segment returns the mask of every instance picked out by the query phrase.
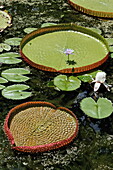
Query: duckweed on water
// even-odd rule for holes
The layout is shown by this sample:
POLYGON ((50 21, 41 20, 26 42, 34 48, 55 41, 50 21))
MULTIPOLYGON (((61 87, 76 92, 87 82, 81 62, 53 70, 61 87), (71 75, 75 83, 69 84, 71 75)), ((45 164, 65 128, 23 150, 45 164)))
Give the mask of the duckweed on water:
MULTIPOLYGON (((28 76, 32 79, 27 81, 27 85, 29 85, 33 92, 32 98, 29 100, 36 101, 34 100, 48 101, 53 103, 58 106, 70 107, 75 114, 78 118, 80 123, 79 128, 79 133, 77 138, 73 142, 66 146, 60 149, 51 151, 50 152, 40 153, 33 155, 16 152, 10 149, 9 143, 3 131, 3 123, 6 116, 9 110, 15 106, 24 102, 20 100, 18 101, 6 99, 2 96, 0 96, 0 114, 0 166, 2 170, 10 170, 17 169, 26 170, 31 169, 48 170, 55 169, 70 170, 74 169, 79 170, 102 170, 113 169, 113 116, 111 116, 102 120, 98 120, 87 117, 78 107, 79 103, 73 106, 73 102, 77 97, 78 94, 86 90, 88 94, 92 91, 86 81, 82 84, 80 89, 73 92, 62 92, 57 91, 53 88, 47 87, 47 82, 51 81, 57 74, 49 73, 44 72, 36 69, 29 66, 32 74, 28 76)), ((38 28, 44 23, 50 22, 59 23, 73 22, 79 25, 89 27, 98 28, 102 31, 102 35, 107 38, 112 38, 112 32, 113 24, 112 20, 104 20, 82 14, 72 8, 67 2, 67 0, 61 0, 57 2, 53 0, 43 0, 43 2, 39 0, 31 0, 15 1, 3 0, 3 4, 10 14, 13 18, 11 27, 5 30, 0 35, 0 39, 3 43, 7 38, 19 37, 23 37, 27 34, 23 30, 28 27, 34 27, 38 28)), ((113 84, 112 80, 113 66, 113 59, 109 57, 109 60, 102 66, 98 69, 105 71, 108 76, 108 84, 113 84)), ((105 91, 103 88, 99 93, 100 96, 106 97, 112 101, 113 101, 113 95, 112 97, 113 90, 110 92, 105 91)), ((14 67, 14 66, 10 65, 2 64, 0 72, 1 71, 14 67)), ((28 64, 22 61, 21 64, 17 62, 16 66, 22 68, 28 67, 28 64)), ((12 46, 12 52, 19 52, 17 46, 12 46)), ((24 101, 28 101, 28 99, 24 99, 24 101)))

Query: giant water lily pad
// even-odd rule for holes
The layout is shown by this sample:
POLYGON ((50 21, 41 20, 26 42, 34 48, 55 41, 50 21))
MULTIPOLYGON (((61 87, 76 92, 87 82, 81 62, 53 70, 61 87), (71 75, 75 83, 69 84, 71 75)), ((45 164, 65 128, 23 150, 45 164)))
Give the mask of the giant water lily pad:
POLYGON ((96 16, 101 17, 113 18, 113 10, 112 5, 113 7, 113 1, 111 0, 94 0, 96 1, 90 0, 68 0, 69 3, 76 9, 87 14, 96 16))
POLYGON ((37 68, 40 69, 47 71, 66 73, 70 73, 75 72, 73 73, 81 72, 93 69, 93 68, 97 67, 106 61, 108 57, 109 49, 108 45, 106 41, 102 36, 91 30, 74 24, 58 24, 60 25, 51 26, 43 28, 41 28, 25 36, 22 41, 20 47, 20 52, 22 56, 28 63, 37 68))
POLYGON ((69 143, 76 137, 78 130, 78 121, 74 113, 69 110, 69 109, 62 107, 55 108, 57 107, 52 104, 47 102, 28 102, 19 105, 13 108, 8 114, 5 120, 4 127, 5 132, 7 136, 11 143, 13 149, 14 149, 25 152, 42 152, 58 148, 65 145, 69 143))
POLYGON ((110 116, 113 111, 113 109, 112 102, 109 100, 105 98, 99 98, 97 102, 95 102, 92 98, 88 97, 90 98, 86 98, 82 100, 80 104, 81 108, 82 109, 84 113, 93 118, 100 119, 105 118, 109 116, 110 116))
POLYGON ((9 26, 11 26, 11 16, 5 11, 1 11, 0 9, 0 32, 1 32, 6 28, 9 26))

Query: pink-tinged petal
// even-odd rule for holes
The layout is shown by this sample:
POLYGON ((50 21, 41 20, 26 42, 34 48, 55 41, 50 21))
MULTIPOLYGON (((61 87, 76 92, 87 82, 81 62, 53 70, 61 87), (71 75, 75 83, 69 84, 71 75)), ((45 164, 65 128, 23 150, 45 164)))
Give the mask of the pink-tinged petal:
POLYGON ((70 49, 67 49, 63 52, 67 55, 69 55, 74 53, 74 50, 70 49))
POLYGON ((96 92, 100 87, 101 83, 96 82, 94 85, 94 92, 96 92))

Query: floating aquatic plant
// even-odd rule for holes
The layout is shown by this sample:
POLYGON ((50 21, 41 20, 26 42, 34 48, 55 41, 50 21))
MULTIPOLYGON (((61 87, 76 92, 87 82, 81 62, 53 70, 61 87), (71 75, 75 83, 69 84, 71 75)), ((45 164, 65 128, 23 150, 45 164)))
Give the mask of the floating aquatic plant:
POLYGON ((0 52, 4 51, 2 50, 9 51, 10 51, 11 47, 10 45, 4 43, 0 43, 0 52))
POLYGON ((22 68, 11 68, 13 69, 9 69, 2 71, 0 79, 0 90, 2 90, 2 96, 6 97, 4 98, 15 100, 19 100, 24 99, 30 97, 32 93, 29 91, 24 91, 26 90, 31 87, 28 86, 23 84, 16 84, 8 86, 1 85, 2 84, 10 82, 8 81, 15 82, 24 82, 28 80, 29 78, 29 77, 22 75, 25 74, 29 74, 30 72, 29 70, 22 68))
POLYGON ((7 136, 11 144, 13 149, 24 152, 42 152, 50 150, 59 148, 71 142, 76 136, 78 132, 78 121, 74 113, 68 109, 63 107, 60 107, 56 108, 56 106, 51 103, 45 102, 35 101, 37 102, 29 102, 21 104, 11 109, 6 118, 4 124, 4 129, 7 136))
POLYGON ((82 111, 90 117, 94 118, 99 119, 105 118, 111 115, 113 111, 113 109, 112 102, 106 98, 99 98, 97 101, 97 102, 93 99, 90 97, 83 99, 80 103, 80 107, 82 111))
POLYGON ((12 68, 10 69, 9 69, 2 71, 1 76, 2 74, 2 78, 3 77, 10 81, 15 82, 24 82, 28 80, 29 78, 29 77, 22 75, 25 74, 30 74, 30 71, 26 69, 22 68, 12 68))
POLYGON ((54 85, 60 89, 61 90, 66 91, 70 91, 75 90, 80 87, 81 83, 81 82, 78 78, 73 76, 69 76, 69 77, 65 75, 59 75, 55 77, 54 80, 54 85))
POLYGON ((5 40, 4 43, 14 46, 19 46, 22 39, 23 38, 13 37, 15 38, 10 38, 5 40))
POLYGON ((32 93, 28 91, 25 91, 30 88, 28 85, 20 84, 14 84, 16 85, 11 85, 6 87, 2 90, 2 94, 5 98, 14 100, 18 100, 25 99, 31 96, 32 93))
POLYGON ((57 25, 56 23, 49 22, 47 23, 43 23, 41 26, 41 28, 50 26, 57 25))
POLYGON ((26 29, 25 27, 24 32, 28 34, 38 29, 36 28, 35 28, 31 27, 33 28, 29 27, 27 28, 26 29))
POLYGON ((86 27, 89 29, 99 34, 102 34, 102 31, 100 29, 92 27, 86 27))
POLYGON ((9 82, 8 81, 8 80, 2 77, 0 77, 0 84, 5 83, 9 82))
POLYGON ((11 26, 11 16, 5 11, 0 10, 0 32, 1 32, 6 28, 9 26, 11 26))
POLYGON ((0 63, 9 64, 14 64, 22 62, 22 60, 18 58, 20 58, 20 55, 18 53, 12 52, 7 52, 9 53, 4 53, 0 54, 0 63))
POLYGON ((103 1, 97 0, 95 0, 95 2, 92 0, 84 0, 86 1, 80 0, 68 0, 68 1, 73 7, 79 11, 83 12, 90 15, 101 17, 109 18, 113 18, 113 10, 112 5, 113 7, 113 2, 112 0, 106 1, 108 0, 101 0, 103 1))
POLYGON ((57 72, 64 73, 70 73, 74 72, 75 73, 87 71, 99 66, 103 63, 108 59, 109 49, 109 47, 106 41, 102 36, 91 30, 74 24, 57 24, 57 25, 41 28, 26 35, 22 40, 20 46, 20 52, 25 61, 37 68, 40 69, 47 71, 57 72), (68 56, 69 59, 66 60, 65 55, 67 55, 67 52, 69 52, 68 56), (75 51, 74 52, 72 56, 71 50, 75 51), (69 58, 71 54, 71 59, 69 58), (72 64, 73 66, 73 71, 72 68, 72 64))
POLYGON ((79 78, 81 81, 86 82, 92 82, 92 79, 93 81, 95 77, 98 72, 103 72, 100 70, 96 70, 98 71, 89 72, 91 73, 83 74, 76 77, 79 78))

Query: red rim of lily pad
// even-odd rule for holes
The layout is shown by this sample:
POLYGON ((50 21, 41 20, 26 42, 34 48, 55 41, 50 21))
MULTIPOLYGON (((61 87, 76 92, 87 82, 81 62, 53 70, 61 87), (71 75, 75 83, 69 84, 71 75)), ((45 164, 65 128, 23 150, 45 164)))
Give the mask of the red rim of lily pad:
MULTIPOLYGON (((68 144, 69 143, 75 138, 78 132, 78 127, 79 129, 78 122, 78 121, 74 113, 68 109, 64 107, 57 107, 51 103, 47 102, 38 101, 34 102, 36 101, 32 102, 28 102, 18 105, 10 110, 7 116, 6 117, 4 124, 4 131, 9 140, 12 147, 12 149, 24 152, 33 152, 31 153, 39 152, 43 152, 48 151, 54 149, 56 149, 68 144), (60 110, 60 111, 64 111, 67 115, 68 114, 66 122, 69 118, 70 119, 69 115, 71 116, 75 123, 75 125, 73 125, 73 129, 74 129, 73 133, 70 137, 56 142, 45 144, 34 146, 16 146, 15 141, 15 139, 13 135, 12 134, 10 127, 12 121, 16 115, 22 111, 24 111, 29 108, 33 108, 31 107, 41 107, 41 110, 44 107, 48 107, 53 109, 52 112, 60 110)), ((24 128, 23 129, 24 131, 24 128)))
POLYGON ((68 0, 69 4, 72 5, 75 9, 79 11, 87 14, 90 15, 98 17, 107 18, 113 18, 113 12, 109 12, 99 11, 89 9, 84 7, 84 5, 82 6, 78 5, 78 4, 73 2, 70 0, 68 0))
MULTIPOLYGON (((75 73, 84 72, 95 68, 101 65, 108 59, 109 55, 109 47, 106 41, 102 36, 95 32, 91 30, 81 26, 77 26, 76 24, 71 23, 69 24, 60 24, 43 28, 41 28, 26 35, 21 42, 20 47, 20 53, 23 58, 27 63, 36 68, 39 69, 46 71, 52 72, 67 73, 72 73, 72 68, 75 68, 73 69, 73 73, 75 73), (64 31, 69 31, 71 30, 72 32, 76 32, 88 37, 88 36, 94 39, 94 38, 101 42, 105 47, 107 51, 104 57, 103 55, 100 60, 98 55, 98 59, 92 63, 91 64, 87 64, 87 63, 82 66, 77 66, 76 68, 76 65, 61 69, 57 69, 50 66, 47 66, 43 64, 39 64, 35 62, 28 57, 23 50, 26 45, 27 44, 32 40, 40 36, 45 35, 49 33, 59 32, 64 31)), ((82 56, 81 61, 83 60, 84 56, 82 56)), ((99 49, 95 49, 95 51, 97 50, 99 49)), ((87 53, 86 50, 85 53, 87 53)), ((52 58, 50 61, 51 62, 52 58)), ((76 46, 76 43, 75 44, 76 46)), ((82 48, 81 49, 82 51, 82 48)), ((91 56, 90 57, 91 59, 91 56)), ((75 59, 76 61, 76 58, 75 59)))

